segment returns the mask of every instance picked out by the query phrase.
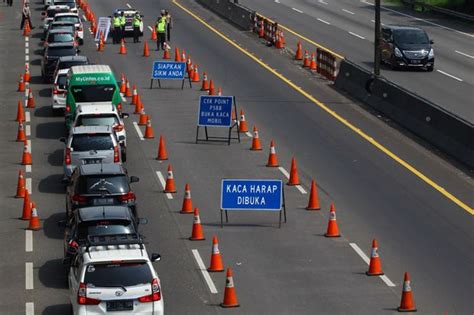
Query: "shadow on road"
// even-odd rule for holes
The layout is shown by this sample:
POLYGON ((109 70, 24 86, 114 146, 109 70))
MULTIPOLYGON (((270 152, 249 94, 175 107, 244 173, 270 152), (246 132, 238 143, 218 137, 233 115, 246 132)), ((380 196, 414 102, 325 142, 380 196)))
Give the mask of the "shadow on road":
POLYGON ((68 289, 67 276, 67 267, 63 263, 63 259, 54 259, 47 262, 40 267, 39 272, 39 279, 42 284, 46 287, 50 288, 63 289, 68 289))
POLYGON ((61 304, 57 305, 52 305, 45 308, 41 314, 46 315, 61 315, 72 314, 71 307, 71 305, 69 304, 61 304))
MULTIPOLYGON (((55 122, 39 123, 36 127, 36 137, 43 139, 58 139, 64 135, 65 133, 64 122, 60 121, 53 121, 55 122)), ((58 140, 58 144, 59 144, 59 140, 58 140)))
POLYGON ((64 194, 65 190, 64 185, 60 182, 63 178, 63 174, 54 174, 40 180, 38 187, 39 192, 43 193, 47 193, 64 194))
POLYGON ((64 229, 58 225, 59 221, 64 220, 66 219, 65 209, 58 209, 56 213, 50 216, 44 221, 43 228, 45 235, 49 238, 59 239, 63 239, 64 234, 63 230, 64 229))
POLYGON ((48 156, 48 163, 52 166, 62 166, 63 164, 63 150, 61 149, 59 149, 55 151, 48 156))
POLYGON ((34 112, 34 116, 37 117, 54 117, 54 115, 51 106, 44 106, 37 108, 34 112))

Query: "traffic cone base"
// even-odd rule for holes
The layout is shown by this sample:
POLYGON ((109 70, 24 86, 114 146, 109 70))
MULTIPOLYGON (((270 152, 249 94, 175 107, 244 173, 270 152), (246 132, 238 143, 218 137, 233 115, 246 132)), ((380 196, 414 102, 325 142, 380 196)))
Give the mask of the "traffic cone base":
POLYGON ((216 236, 213 236, 213 241, 211 253, 210 267, 207 270, 210 272, 222 272, 224 271, 224 267, 222 261, 222 257, 221 257, 218 245, 218 241, 216 236))
POLYGON ((232 270, 231 268, 227 268, 226 281, 226 285, 224 293, 224 297, 223 301, 220 305, 224 308, 229 308, 238 307, 240 306, 238 302, 235 290, 233 278, 232 274, 232 270))
POLYGON ((205 240, 204 233, 203 235, 202 227, 200 219, 199 212, 198 208, 195 208, 194 211, 193 225, 192 230, 192 234, 190 238, 189 236, 189 240, 196 241, 198 241, 205 240))

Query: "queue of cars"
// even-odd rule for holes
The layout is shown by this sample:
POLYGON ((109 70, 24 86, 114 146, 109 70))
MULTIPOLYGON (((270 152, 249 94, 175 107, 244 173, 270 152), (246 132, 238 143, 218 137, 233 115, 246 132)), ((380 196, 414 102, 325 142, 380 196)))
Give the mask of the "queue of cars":
POLYGON ((160 281, 152 263, 161 259, 159 254, 148 255, 140 231, 140 225, 148 223, 146 219, 138 216, 136 196, 131 186, 140 179, 135 176, 129 176, 125 166, 127 141, 124 120, 129 115, 122 112, 122 96, 114 73, 109 65, 92 65, 87 57, 78 55, 83 26, 77 13, 77 8, 68 1, 45 0, 46 18, 51 20, 45 24, 44 53, 41 65, 43 81, 52 82, 51 105, 54 112, 64 114, 66 134, 59 139, 64 145, 63 163, 64 173, 63 182, 66 186, 65 208, 66 220, 60 222, 64 229, 64 264, 68 266, 68 280, 72 314, 163 314, 164 307, 160 281))

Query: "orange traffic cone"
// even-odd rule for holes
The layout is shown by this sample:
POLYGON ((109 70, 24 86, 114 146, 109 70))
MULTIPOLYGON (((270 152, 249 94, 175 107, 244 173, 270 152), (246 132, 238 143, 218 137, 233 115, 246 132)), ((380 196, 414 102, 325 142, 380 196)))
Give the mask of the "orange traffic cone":
POLYGON ((145 126, 146 126, 148 120, 148 116, 145 112, 144 108, 141 108, 141 112, 140 113, 138 125, 145 126))
POLYGON ((144 43, 143 54, 144 57, 149 57, 149 48, 148 43, 145 39, 144 43))
POLYGON ((187 60, 185 51, 183 48, 181 55, 181 62, 186 62, 187 60))
POLYGON ((303 62, 303 67, 308 68, 310 67, 310 61, 308 52, 305 50, 303 62))
POLYGON ((268 167, 277 167, 279 166, 275 148, 274 142, 272 139, 270 145, 268 161, 266 165, 268 167))
MULTIPOLYGON (((235 107, 231 110, 232 115, 231 113, 231 119, 233 123, 236 123, 237 121, 236 114, 234 109, 235 107)), ((239 131, 240 133, 240 130, 239 131)))
POLYGON ((22 157, 22 165, 32 165, 32 159, 31 154, 28 149, 28 146, 25 141, 24 149, 22 157))
POLYGON ((129 104, 134 105, 138 104, 137 103, 137 98, 138 94, 136 86, 137 85, 133 85, 132 96, 131 103, 129 104))
POLYGON ((193 206, 191 196, 190 185, 188 184, 185 185, 185 190, 183 202, 181 211, 180 212, 180 213, 187 214, 193 213, 193 206))
POLYGON ((413 312, 417 311, 414 301, 413 296, 410 277, 408 272, 405 272, 404 276, 404 280, 402 294, 400 306, 396 309, 400 312, 413 312))
POLYGON ((25 114, 22 102, 20 101, 18 101, 17 106, 17 112, 16 121, 19 122, 24 122, 25 120, 25 114))
POLYGON ((192 65, 193 65, 190 54, 187 58, 186 65, 186 70, 189 76, 191 69, 192 71, 192 65))
POLYGON ((153 26, 152 29, 151 38, 149 38, 153 41, 156 41, 157 39, 157 35, 156 30, 153 26))
POLYGON ((252 145, 250 149, 250 150, 254 150, 257 151, 262 150, 261 143, 260 144, 259 134, 256 126, 253 127, 253 132, 252 145))
POLYGON ((208 91, 209 89, 209 83, 206 72, 203 72, 203 77, 201 91, 208 91))
POLYGON ((326 237, 340 237, 340 235, 336 219, 336 211, 335 207, 333 203, 331 203, 330 210, 330 215, 328 224, 327 231, 325 234, 326 237))
POLYGON ((195 208, 194 211, 193 225, 192 230, 192 234, 190 238, 189 236, 189 240, 196 241, 201 240, 205 240, 200 219, 199 212, 198 208, 195 208))
POLYGON ((26 141, 26 137, 24 128, 23 127, 23 123, 21 122, 19 122, 17 136, 16 141, 18 142, 22 142, 26 141))
POLYGON ((168 167, 168 169, 166 183, 164 191, 166 193, 175 193, 177 192, 175 186, 174 178, 171 164, 169 164, 168 167))
POLYGON ((130 87, 130 84, 128 80, 126 80, 126 86, 125 97, 132 97, 132 91, 130 87))
POLYGON ((284 48, 282 36, 282 32, 281 31, 277 31, 277 40, 275 44, 275 48, 280 49, 284 48))
POLYGON ((311 57, 310 70, 316 71, 317 69, 315 54, 313 53, 312 52, 311 57))
POLYGON ((291 186, 294 185, 300 185, 299 177, 298 176, 296 162, 294 157, 293 156, 291 163, 290 173, 290 177, 288 182, 287 184, 291 186))
POLYGON ((18 85, 18 87, 17 91, 20 92, 24 92, 25 90, 25 85, 24 78, 23 74, 20 74, 20 79, 18 85))
POLYGON ((25 23, 23 30, 23 36, 28 36, 30 33, 30 29, 31 31, 28 20, 26 20, 25 23))
POLYGON ((167 152, 165 145, 165 141, 163 136, 161 134, 160 137, 158 149, 157 160, 166 160, 168 159, 167 152))
POLYGON ((26 82, 30 82, 30 76, 29 65, 27 64, 25 65, 24 80, 26 82))
POLYGON ((164 58, 166 60, 171 59, 171 57, 169 49, 170 49, 169 45, 166 43, 165 43, 164 47, 163 60, 164 58))
POLYGON ((103 38, 102 33, 101 34, 98 45, 97 51, 102 52, 104 51, 104 42, 103 38))
POLYGON ((239 306, 235 290, 232 272, 232 268, 227 268, 226 281, 226 285, 224 293, 224 298, 222 304, 221 302, 221 307, 228 308, 235 307, 239 307, 239 306))
POLYGON ((148 119, 145 130, 144 137, 146 139, 153 139, 154 137, 154 133, 152 128, 151 121, 152 120, 148 119))
POLYGON ((182 61, 180 55, 179 48, 177 47, 175 47, 175 54, 174 52, 175 58, 175 62, 180 62, 182 61))
POLYGON ((124 55, 127 53, 125 45, 125 42, 123 38, 120 45, 120 47, 119 54, 124 55))
POLYGON ((215 90, 214 83, 212 79, 211 78, 209 87, 208 92, 209 90, 208 95, 216 95, 215 90))
POLYGON ((309 200, 308 205, 306 208, 306 210, 320 210, 320 205, 319 200, 316 183, 313 179, 311 183, 311 188, 309 200))
POLYGON ((35 108, 35 101, 33 95, 32 90, 33 89, 29 88, 27 104, 27 108, 35 108))
POLYGON ((26 188, 25 190, 25 193, 23 205, 23 210, 21 220, 29 220, 31 216, 31 204, 29 192, 26 188))
POLYGON ((303 60, 303 58, 302 45, 300 41, 298 41, 296 54, 295 55, 295 60, 303 60))
POLYGON ((245 116, 244 111, 245 110, 241 109, 240 114, 239 131, 244 133, 247 132, 248 132, 248 128, 245 116))
POLYGON ((26 191, 25 185, 25 181, 24 176, 22 171, 20 170, 19 172, 17 184, 17 190, 15 198, 24 198, 25 196, 25 189, 26 191))
POLYGON ((222 89, 219 85, 217 95, 220 96, 222 96, 222 89))
POLYGON ((187 71, 188 73, 188 77, 190 78, 191 82, 194 76, 194 66, 192 65, 188 68, 191 70, 187 71))
POLYGON ((143 107, 144 109, 142 102, 141 103, 141 98, 139 94, 137 94, 137 100, 135 106, 134 114, 140 114, 142 109, 143 107))
POLYGON ((370 276, 375 276, 384 275, 383 270, 382 272, 381 261, 378 252, 378 244, 376 240, 377 239, 373 239, 372 244, 370 261, 369 268, 366 274, 370 276))
POLYGON ((30 230, 36 231, 40 229, 41 228, 40 224, 40 220, 38 215, 36 206, 33 206, 31 212, 31 216, 29 220, 29 224, 27 229, 30 230))
POLYGON ((218 245, 218 241, 217 236, 213 236, 213 242, 211 251, 211 255, 210 266, 207 270, 210 272, 220 272, 224 271, 224 268, 218 245))
POLYGON ((194 66, 193 76, 190 78, 192 78, 192 82, 196 83, 199 82, 200 82, 200 78, 198 70, 198 66, 196 63, 194 66))
POLYGON ((121 77, 121 82, 120 89, 120 93, 125 93, 126 91, 126 78, 124 74, 122 72, 121 77))

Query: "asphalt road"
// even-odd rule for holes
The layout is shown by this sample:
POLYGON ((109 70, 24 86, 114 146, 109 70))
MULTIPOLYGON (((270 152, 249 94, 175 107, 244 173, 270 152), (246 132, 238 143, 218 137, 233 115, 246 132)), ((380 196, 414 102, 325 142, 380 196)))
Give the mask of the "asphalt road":
MULTIPOLYGON (((168 8, 176 20, 171 45, 186 49, 201 72, 205 71, 227 95, 235 95, 239 106, 245 109, 249 125, 258 125, 264 152, 250 152, 250 138, 244 135, 241 144, 194 144, 199 87, 179 89, 180 82, 163 82, 164 89, 148 89, 152 61, 162 56, 153 51, 150 58, 142 57, 142 44, 127 43, 127 56, 118 55, 118 47, 108 42, 103 53, 96 52, 89 33, 81 52, 94 62, 110 64, 118 76, 123 71, 132 84, 137 84, 147 113, 151 115, 156 138, 163 133, 179 191, 171 200, 164 194, 156 172, 166 173, 167 162, 156 162, 157 139, 141 141, 132 123, 139 118, 133 114, 126 122, 129 145, 127 168, 130 174, 139 176, 141 181, 134 186, 139 202, 140 215, 148 218, 150 223, 141 229, 148 242, 148 252, 161 252, 163 260, 155 265, 163 284, 166 312, 175 314, 235 313, 242 314, 392 314, 399 305, 403 272, 410 271, 416 303, 421 314, 468 314, 473 312, 471 276, 473 261, 472 243, 473 237, 472 216, 392 158, 335 120, 332 116, 197 21, 177 6, 167 1, 153 3, 141 0, 128 3, 144 12, 146 25, 152 25, 161 8, 168 8), (305 212, 308 195, 293 187, 285 187, 288 221, 280 230, 276 227, 277 215, 262 213, 230 213, 230 224, 220 229, 219 197, 221 178, 286 178, 279 170, 265 168, 270 139, 275 139, 280 165, 288 171, 291 157, 296 157, 303 190, 308 191, 311 178, 317 179, 323 211, 305 212), (197 249, 206 266, 209 262, 212 234, 218 235, 225 265, 234 267, 234 279, 241 308, 223 311, 218 305, 222 300, 224 273, 210 275, 219 293, 211 294, 191 251, 197 249), (396 287, 389 287, 382 279, 365 277, 367 266, 349 243, 356 244, 367 255, 373 237, 378 239, 384 272, 396 287), (192 216, 179 214, 185 183, 190 183, 194 205, 200 208, 206 242, 190 242, 192 216), (324 239, 330 202, 335 202, 342 239, 324 239)), ((32 86, 38 107, 31 111, 31 139, 34 164, 27 177, 32 179, 33 199, 37 202, 44 229, 34 233, 32 251, 25 251, 25 223, 16 219, 21 214, 21 201, 13 198, 21 152, 21 145, 14 142, 17 125, 13 120, 20 93, 16 93, 16 81, 25 61, 25 41, 17 30, 7 26, 19 24, 19 14, 2 14, 0 34, 2 71, 0 75, 2 116, 0 126, 2 130, 1 189, 0 246, 8 249, 9 257, 0 263, 1 278, 11 285, 0 288, 0 308, 10 314, 24 314, 26 303, 34 303, 35 314, 67 314, 69 308, 65 271, 62 266, 62 231, 56 223, 64 217, 64 190, 60 183, 62 172, 62 144, 57 140, 63 133, 63 117, 53 116, 49 108, 50 96, 49 86, 40 82, 38 28, 30 35, 28 56, 33 77, 32 86), (33 263, 33 277, 25 276, 25 262, 33 263), (24 289, 28 278, 35 285, 24 289)), ((288 58, 261 44, 252 34, 242 33, 194 3, 182 3, 240 45, 362 130, 471 208, 473 185, 471 178, 408 137, 365 111, 337 93, 323 81, 315 78, 288 62, 288 58)), ((90 2, 96 16, 108 16, 116 7, 125 7, 126 3, 107 0, 90 2)), ((35 11, 35 24, 39 25, 39 11, 35 11)), ((133 106, 125 105, 125 112, 133 112, 133 106)), ((212 130, 214 135, 225 131, 212 130)))
MULTIPOLYGON (((470 25, 426 14, 419 14, 388 4, 382 5, 381 20, 382 24, 409 25, 422 27, 435 42, 435 69, 432 73, 416 70, 405 70, 393 71, 383 65, 381 74, 394 82, 442 107, 469 122, 474 124, 474 112, 472 108, 473 90, 474 79, 472 75, 474 71, 474 28, 470 25)), ((368 69, 373 69, 374 15, 373 1, 364 1, 282 0, 266 1, 243 0, 241 3, 330 49, 344 56, 350 60, 368 69)))

